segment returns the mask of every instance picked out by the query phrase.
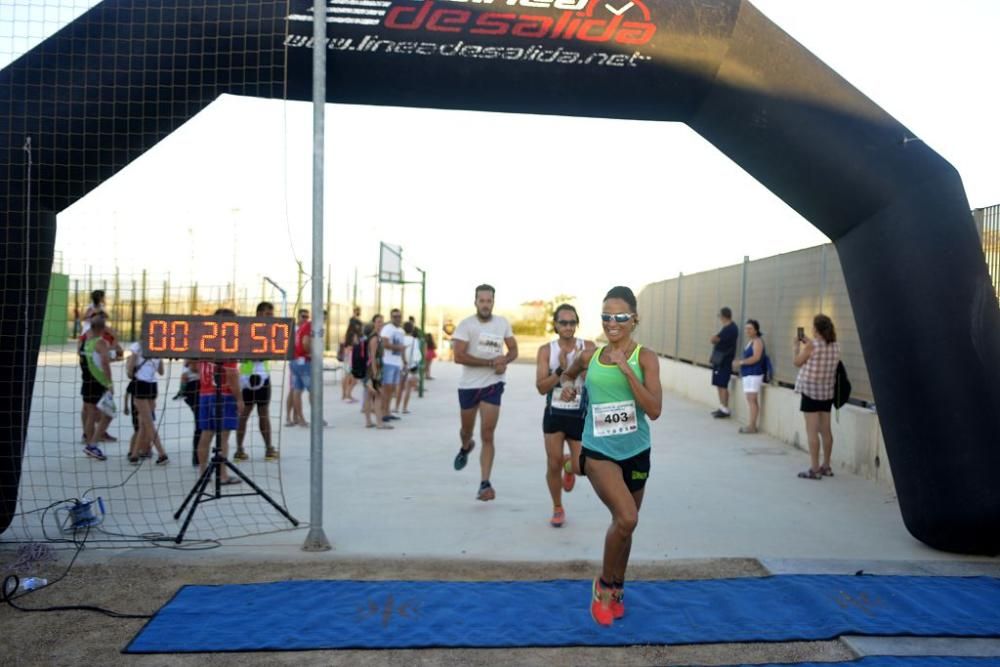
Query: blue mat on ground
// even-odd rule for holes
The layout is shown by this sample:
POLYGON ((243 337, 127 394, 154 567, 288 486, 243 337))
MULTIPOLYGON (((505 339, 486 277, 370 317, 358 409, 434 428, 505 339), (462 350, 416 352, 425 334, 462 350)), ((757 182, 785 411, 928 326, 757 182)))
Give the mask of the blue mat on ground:
POLYGON ((1000 667, 1000 658, 992 657, 959 657, 949 656, 945 657, 909 656, 870 656, 855 661, 843 662, 776 663, 733 666, 728 667, 881 667, 1000 667))
POLYGON ((499 582, 382 581, 293 581, 238 585, 185 585, 146 625, 124 651, 128 653, 250 651, 360 648, 608 646, 823 640, 845 635, 903 636, 1000 637, 1000 579, 987 577, 946 577, 785 575, 768 577, 685 581, 629 581, 626 594, 627 616, 608 629, 597 625, 589 616, 590 582, 577 580, 499 582))

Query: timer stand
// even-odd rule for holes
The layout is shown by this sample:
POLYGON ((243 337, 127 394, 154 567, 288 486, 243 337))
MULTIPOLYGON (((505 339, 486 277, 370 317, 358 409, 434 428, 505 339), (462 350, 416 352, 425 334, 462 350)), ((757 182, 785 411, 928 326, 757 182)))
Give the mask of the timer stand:
POLYGON ((215 394, 214 417, 216 429, 210 461, 173 517, 178 521, 190 505, 180 530, 174 540, 177 545, 181 543, 200 503, 225 498, 256 495, 266 501, 294 526, 298 526, 299 522, 246 474, 222 454, 223 397, 222 384, 225 380, 224 360, 229 359, 289 359, 292 353, 293 322, 286 318, 269 318, 265 319, 234 316, 206 316, 153 315, 147 314, 143 316, 142 341, 143 355, 147 358, 195 358, 214 364, 215 394), (244 493, 228 493, 223 496, 220 473, 223 467, 243 481, 253 491, 244 493), (205 491, 214 478, 214 492, 205 491))
POLYGON ((300 523, 286 509, 281 506, 268 494, 253 482, 251 478, 225 457, 222 452, 223 395, 222 388, 225 373, 222 361, 214 361, 215 395, 214 415, 216 427, 214 441, 211 460, 205 470, 196 482, 180 507, 174 515, 174 519, 178 520, 190 502, 191 506, 174 543, 180 544, 199 505, 203 502, 224 498, 257 495, 266 501, 295 526, 300 523), (246 493, 227 494, 223 497, 220 471, 223 466, 236 475, 254 491, 246 493), (214 493, 206 493, 205 489, 214 477, 214 493))

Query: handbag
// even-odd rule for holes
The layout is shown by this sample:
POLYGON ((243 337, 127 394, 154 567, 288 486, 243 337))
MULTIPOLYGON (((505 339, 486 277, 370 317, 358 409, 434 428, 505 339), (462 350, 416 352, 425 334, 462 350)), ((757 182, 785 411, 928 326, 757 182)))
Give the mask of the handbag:
POLYGON ((852 387, 846 372, 846 369, 842 361, 838 361, 835 377, 834 396, 833 405, 839 409, 849 401, 852 387))

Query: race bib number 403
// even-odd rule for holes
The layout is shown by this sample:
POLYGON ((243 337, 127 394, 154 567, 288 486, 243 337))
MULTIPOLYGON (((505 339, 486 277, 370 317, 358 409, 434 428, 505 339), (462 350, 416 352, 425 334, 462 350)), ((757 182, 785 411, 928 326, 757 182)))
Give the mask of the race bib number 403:
POLYGON ((634 401, 621 401, 623 402, 594 404, 592 408, 594 437, 605 437, 615 435, 622 435, 634 432, 638 430, 636 409, 634 401))

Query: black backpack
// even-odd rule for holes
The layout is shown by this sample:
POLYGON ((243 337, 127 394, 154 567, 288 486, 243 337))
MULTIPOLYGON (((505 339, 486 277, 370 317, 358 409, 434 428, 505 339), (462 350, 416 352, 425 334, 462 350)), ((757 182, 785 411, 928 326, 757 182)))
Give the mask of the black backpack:
POLYGON ((835 407, 839 409, 849 401, 852 387, 847 375, 845 366, 842 361, 838 361, 835 378, 834 396, 833 403, 835 407))
POLYGON ((358 343, 352 346, 351 359, 351 373, 356 377, 364 377, 367 371, 369 351, 368 350, 368 340, 365 338, 361 338, 358 343))

